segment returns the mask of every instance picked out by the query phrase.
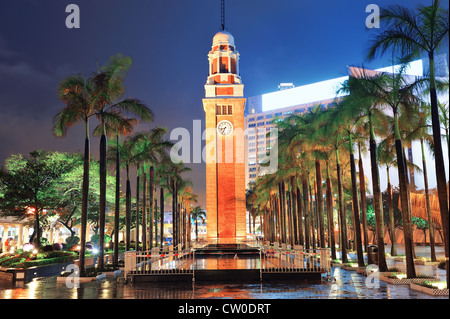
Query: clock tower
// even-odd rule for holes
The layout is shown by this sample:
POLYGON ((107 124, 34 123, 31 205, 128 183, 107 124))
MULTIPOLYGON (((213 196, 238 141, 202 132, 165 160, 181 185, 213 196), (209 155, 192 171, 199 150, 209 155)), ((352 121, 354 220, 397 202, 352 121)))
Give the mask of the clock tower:
POLYGON ((244 113, 246 100, 243 96, 243 86, 239 73, 239 54, 235 46, 234 38, 229 32, 222 30, 215 35, 212 42, 212 48, 208 55, 209 67, 209 73, 205 87, 205 97, 202 102, 205 113, 206 143, 205 151, 206 171, 206 200, 207 222, 207 238, 212 239, 218 239, 218 243, 234 243, 246 237, 246 207, 245 184, 245 158, 244 113))

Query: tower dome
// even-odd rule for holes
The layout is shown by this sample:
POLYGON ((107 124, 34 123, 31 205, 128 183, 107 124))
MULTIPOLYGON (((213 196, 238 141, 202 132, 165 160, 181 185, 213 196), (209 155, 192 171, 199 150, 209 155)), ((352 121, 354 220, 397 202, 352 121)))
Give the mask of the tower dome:
POLYGON ((235 46, 233 34, 232 36, 231 33, 230 33, 224 30, 223 30, 219 32, 215 34, 215 35, 213 38, 213 46, 219 45, 222 44, 235 46))

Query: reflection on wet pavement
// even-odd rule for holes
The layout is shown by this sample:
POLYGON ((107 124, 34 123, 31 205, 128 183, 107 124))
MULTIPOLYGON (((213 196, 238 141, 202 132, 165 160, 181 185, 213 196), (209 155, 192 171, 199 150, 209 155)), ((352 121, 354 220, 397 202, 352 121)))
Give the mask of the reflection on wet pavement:
MULTIPOLYGON (((0 286, 0 299, 7 299, 195 299, 212 298, 261 299, 344 299, 348 298, 359 299, 416 299, 433 298, 426 294, 410 290, 407 285, 391 285, 379 280, 379 288, 368 288, 366 284, 366 277, 353 271, 349 271, 334 267, 332 274, 335 279, 331 282, 324 281, 320 283, 276 282, 248 283, 208 282, 184 283, 152 283, 126 284, 118 283, 113 279, 109 279, 99 282, 80 283, 80 288, 67 288, 64 283, 56 283, 56 277, 35 280, 22 287, 0 286)), ((446 274, 443 270, 441 276, 446 274)))
MULTIPOLYGON (((109 278, 100 282, 80 283, 80 288, 67 288, 65 284, 56 282, 56 277, 37 279, 20 287, 15 287, 0 282, 0 299, 199 299, 212 298, 259 299, 393 299, 448 299, 448 297, 433 297, 426 294, 409 289, 409 285, 392 285, 380 280, 377 285, 366 284, 367 277, 352 271, 344 270, 338 267, 332 267, 332 274, 333 280, 319 283, 285 282, 258 282, 254 283, 222 282, 168 283, 142 283, 128 284, 118 283, 115 279, 109 278)), ((416 265, 416 273, 421 274, 427 274, 445 280, 445 270, 429 266, 416 265)), ((405 263, 388 259, 388 267, 395 267, 401 270, 405 268, 405 263)), ((226 266, 237 261, 231 259, 220 261, 226 266)), ((256 266, 259 260, 251 260, 251 267, 256 266)))

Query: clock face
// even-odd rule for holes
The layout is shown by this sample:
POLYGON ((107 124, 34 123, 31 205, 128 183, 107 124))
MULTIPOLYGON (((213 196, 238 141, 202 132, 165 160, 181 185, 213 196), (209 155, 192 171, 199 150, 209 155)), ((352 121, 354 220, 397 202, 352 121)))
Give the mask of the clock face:
POLYGON ((217 131, 222 135, 226 135, 224 136, 231 134, 233 130, 233 126, 232 123, 226 120, 222 120, 224 121, 219 122, 217 126, 217 131))

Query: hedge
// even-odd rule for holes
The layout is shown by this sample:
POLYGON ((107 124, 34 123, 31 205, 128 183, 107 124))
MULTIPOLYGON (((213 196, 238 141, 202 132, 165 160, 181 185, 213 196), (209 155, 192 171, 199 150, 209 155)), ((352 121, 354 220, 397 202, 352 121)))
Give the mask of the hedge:
POLYGON ((25 261, 21 263, 20 267, 27 268, 36 266, 40 266, 52 264, 67 262, 70 262, 76 259, 72 256, 64 256, 62 257, 57 257, 45 259, 35 260, 25 261))

